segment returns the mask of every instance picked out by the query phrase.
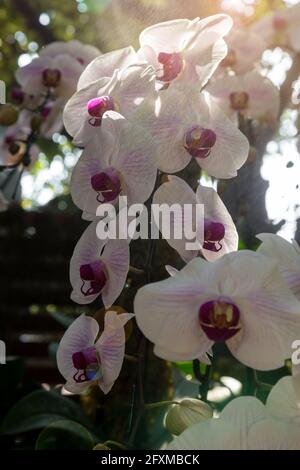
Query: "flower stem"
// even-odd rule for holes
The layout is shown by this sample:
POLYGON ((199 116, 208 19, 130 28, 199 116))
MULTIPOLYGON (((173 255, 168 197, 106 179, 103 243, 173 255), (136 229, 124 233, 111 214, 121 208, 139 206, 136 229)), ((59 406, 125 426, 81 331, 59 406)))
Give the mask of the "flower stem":
POLYGON ((207 395, 209 390, 211 366, 207 364, 204 375, 201 373, 200 366, 200 362, 198 359, 194 359, 193 362, 193 368, 194 374, 196 378, 199 382, 199 393, 201 400, 207 402, 207 395))
POLYGON ((191 405, 186 403, 182 403, 181 401, 168 400, 166 401, 162 401, 153 403, 145 404, 145 409, 147 410, 151 410, 157 408, 159 408, 165 406, 177 405, 190 409, 195 409, 191 405))
POLYGON ((124 359, 129 361, 132 362, 138 362, 138 358, 134 356, 126 354, 124 354, 124 359))
POLYGON ((165 406, 176 405, 181 405, 181 403, 177 401, 167 400, 169 401, 162 401, 153 403, 145 404, 145 409, 149 410, 165 406))
MULTIPOLYGON (((131 429, 128 443, 129 447, 133 447, 136 435, 139 429, 141 421, 144 415, 146 408, 145 409, 144 392, 144 386, 143 382, 145 378, 147 351, 147 340, 141 332, 140 333, 137 373, 136 382, 133 387, 133 395, 132 414, 131 419, 132 423, 130 425, 131 429)), ((144 271, 146 275, 146 283, 150 283, 152 275, 152 265, 155 253, 156 243, 155 245, 155 240, 150 237, 149 241, 148 250, 144 271)), ((154 188, 151 196, 148 201, 148 204, 151 211, 151 205, 153 200, 153 196, 160 183, 160 173, 158 172, 154 188)), ((149 233, 151 233, 151 226, 149 223, 149 233)))

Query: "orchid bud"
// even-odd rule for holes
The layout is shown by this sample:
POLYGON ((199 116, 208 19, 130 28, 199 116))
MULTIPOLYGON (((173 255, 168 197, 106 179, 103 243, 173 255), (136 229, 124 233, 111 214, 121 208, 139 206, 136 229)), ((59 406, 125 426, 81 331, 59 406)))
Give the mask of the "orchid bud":
POLYGON ((0 108, 0 125, 3 126, 10 126, 16 123, 16 122, 18 118, 19 111, 18 110, 14 105, 10 104, 2 104, 0 108))
POLYGON ((211 407, 203 401, 196 399, 187 398, 180 401, 180 404, 173 405, 169 410, 166 415, 165 420, 165 426, 168 430, 170 432, 175 435, 179 435, 186 429, 192 425, 211 418, 213 415, 213 411, 211 407))
POLYGON ((93 449, 94 450, 112 450, 104 444, 102 443, 98 443, 100 444, 95 445, 93 449))

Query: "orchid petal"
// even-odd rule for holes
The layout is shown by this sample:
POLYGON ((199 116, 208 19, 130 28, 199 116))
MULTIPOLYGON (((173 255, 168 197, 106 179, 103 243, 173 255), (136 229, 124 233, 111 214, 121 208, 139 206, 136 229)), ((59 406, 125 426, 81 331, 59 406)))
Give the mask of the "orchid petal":
POLYGON ((135 315, 126 313, 118 315, 115 311, 108 311, 105 316, 105 324, 104 329, 100 337, 95 346, 99 353, 101 361, 102 375, 101 379, 99 381, 99 386, 106 395, 110 391, 121 370, 122 364, 124 359, 125 345, 125 336, 124 325, 135 315))
POLYGON ((136 61, 136 54, 132 46, 112 51, 95 58, 86 68, 81 75, 78 82, 77 91, 85 87, 95 81, 107 77, 111 77, 116 69, 120 70, 124 69, 136 61))
POLYGON ((125 284, 129 268, 129 245, 128 240, 117 240, 112 239, 107 241, 101 258, 104 261, 106 269, 108 273, 108 281, 102 292, 102 299, 106 308, 109 308, 119 296, 125 284))
POLYGON ((99 326, 97 321, 93 318, 83 314, 76 319, 66 331, 60 342, 57 352, 57 363, 59 371, 64 377, 67 380, 72 378, 76 371, 73 364, 72 357, 73 353, 79 352, 93 345, 99 332, 99 326))

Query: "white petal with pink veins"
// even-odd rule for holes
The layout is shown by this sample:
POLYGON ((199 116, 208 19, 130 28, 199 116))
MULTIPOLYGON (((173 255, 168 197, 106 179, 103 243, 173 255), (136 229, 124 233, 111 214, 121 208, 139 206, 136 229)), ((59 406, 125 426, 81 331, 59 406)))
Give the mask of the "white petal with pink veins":
POLYGON ((292 370, 293 386, 295 394, 295 395, 297 398, 297 405, 299 408, 300 399, 299 401, 300 393, 300 365, 298 364, 293 364, 292 362, 292 370))
POLYGON ((232 425, 233 425, 239 434, 238 442, 241 449, 246 450, 247 446, 248 433, 252 426, 256 423, 267 418, 267 412, 265 407, 261 401, 254 397, 238 397, 225 406, 219 418, 232 425))
POLYGON ((235 110, 231 108, 230 98, 230 94, 236 92, 240 92, 244 91, 241 81, 238 76, 234 75, 226 75, 221 77, 217 77, 216 79, 212 79, 206 88, 206 90, 216 101, 216 102, 225 114, 232 118, 236 114, 235 110))
MULTIPOLYGON (((218 39, 213 46, 208 48, 204 53, 198 55, 196 54, 191 58, 191 62, 194 66, 197 76, 197 80, 199 83, 201 88, 205 86, 219 65, 221 61, 225 58, 228 50, 226 43, 223 39, 218 39)), ((196 81, 196 79, 193 80, 196 81)))
MULTIPOLYGON (((72 377, 66 382, 63 388, 64 389, 68 392, 74 394, 81 394, 86 391, 87 391, 91 383, 76 383, 72 377)), ((74 368, 74 370, 74 375, 76 372, 74 368)))
POLYGON ((142 126, 146 128, 153 138, 153 141, 157 148, 157 164, 160 170, 167 173, 174 173, 183 169, 191 161, 191 156, 184 147, 185 132, 193 125, 208 120, 208 109, 205 103, 202 107, 200 93, 195 93, 187 95, 174 88, 171 88, 162 92, 156 104, 156 116, 152 116, 148 111, 141 106, 134 115, 134 119, 142 126))
POLYGON ((263 52, 266 48, 266 44, 261 36, 249 30, 245 30, 234 28, 226 39, 229 50, 229 56, 225 58, 224 63, 220 65, 220 70, 224 71, 224 69, 228 66, 238 74, 244 73, 253 69, 253 65, 261 58, 263 52), (232 61, 227 64, 226 60, 231 57, 232 61))
POLYGON ((119 75, 119 79, 114 89, 114 92, 116 96, 116 100, 120 107, 120 111, 125 117, 130 118, 132 114, 145 99, 149 106, 148 111, 150 113, 154 113, 154 106, 157 95, 155 88, 155 84, 153 70, 144 64, 138 64, 136 65, 132 65, 123 70, 120 71, 119 75))
POLYGON ((82 65, 74 58, 65 54, 57 55, 53 60, 53 68, 61 71, 61 81, 58 87, 57 94, 65 96, 67 98, 71 96, 76 90, 76 86, 80 75, 82 71, 82 65))
POLYGON ((266 406, 271 415, 277 418, 282 419, 286 419, 300 425, 300 396, 297 396, 296 389, 294 383, 295 378, 291 376, 287 376, 280 379, 272 389, 267 399, 266 406))
POLYGON ((249 94, 249 109, 245 112, 250 118, 263 119, 276 119, 278 115, 280 102, 279 91, 277 87, 266 77, 262 77, 260 73, 254 70, 242 76, 243 83, 245 91, 249 94))
MULTIPOLYGON (((195 240, 188 241, 184 233, 184 222, 195 231, 196 227, 196 219, 191 212, 191 218, 184 218, 184 205, 187 204, 191 205, 195 208, 197 201, 196 195, 186 182, 180 178, 175 176, 168 176, 169 181, 161 185, 156 191, 153 197, 153 203, 158 205, 167 204, 170 208, 174 204, 180 204, 181 210, 178 214, 178 221, 175 213, 171 220, 171 223, 169 228, 170 232, 170 237, 166 240, 170 246, 177 251, 184 261, 188 262, 199 253, 199 249, 195 250, 186 250, 186 244, 195 240), (176 225, 182 231, 182 235, 180 239, 176 239, 174 236, 174 232, 176 225)), ((159 225, 159 221, 155 221, 158 227, 159 225)))
POLYGON ((165 268, 168 274, 172 277, 180 271, 174 267, 170 265, 166 265, 165 268))
POLYGON ((276 234, 267 233, 263 233, 256 236, 262 242, 257 251, 273 259, 278 263, 278 267, 283 275, 287 283, 292 291, 300 301, 300 250, 297 242, 291 243, 276 234))
POLYGON ((195 35, 192 22, 186 19, 178 19, 156 24, 147 28, 141 33, 139 38, 141 47, 149 45, 158 53, 163 51, 168 53, 173 52, 179 52, 184 46, 187 37, 189 38, 195 35))
POLYGON ((74 143, 78 145, 85 145, 99 129, 90 125, 88 121, 91 117, 88 112, 87 105, 90 100, 99 96, 105 96, 110 83, 107 78, 103 78, 83 88, 74 94, 67 103, 64 110, 63 117, 64 124, 67 131, 73 138, 74 143))
POLYGON ((96 218, 96 211, 100 204, 100 203, 97 199, 97 192, 91 187, 91 177, 104 170, 109 165, 105 165, 105 159, 102 163, 100 158, 89 157, 86 153, 80 159, 73 171, 71 179, 71 194, 73 202, 83 211, 89 213, 91 216, 92 220, 96 218))
POLYGON ((229 32, 232 26, 232 21, 230 17, 226 15, 220 14, 208 17, 198 22, 195 28, 197 29, 197 33, 186 49, 185 53, 186 61, 186 69, 183 73, 183 80, 192 80, 200 85, 200 89, 205 85, 227 53, 227 46, 225 42, 222 38, 229 32), (193 73, 193 68, 195 72, 193 73))
POLYGON ((125 346, 125 336, 124 325, 134 316, 133 314, 125 313, 119 315, 113 311, 108 311, 105 316, 105 324, 104 329, 99 339, 95 345, 100 357, 102 372, 102 376, 99 381, 99 386, 106 395, 110 391, 115 381, 119 376, 124 358, 125 346))
POLYGON ((217 418, 206 420, 189 427, 168 445, 167 450, 240 450, 238 430, 233 425, 217 418))
POLYGON ((83 282, 80 276, 80 266, 96 261, 100 260, 102 251, 108 240, 100 240, 96 234, 96 222, 89 225, 82 235, 75 248, 70 263, 70 281, 73 288, 71 295, 72 300, 80 304, 85 304, 90 303, 97 298, 99 293, 87 296, 82 294, 81 289, 83 282))
MULTIPOLYGON (((155 345, 153 350, 154 354, 162 359, 175 362, 181 362, 190 361, 190 353, 181 354, 177 353, 168 350, 163 347, 155 345)), ((195 355, 195 359, 199 359, 199 361, 207 365, 212 364, 208 356, 211 352, 210 346, 208 342, 206 348, 201 344, 199 353, 195 355)))
POLYGON ((42 136, 48 138, 46 139, 51 139, 54 133, 58 132, 59 134, 63 128, 63 117, 62 119, 64 107, 66 103, 66 97, 58 97, 55 101, 49 111, 49 113, 42 123, 40 128, 40 132, 42 136))
POLYGON ((260 370, 272 370, 283 366, 286 359, 290 357, 291 351, 291 345, 297 334, 295 332, 300 330, 300 322, 299 307, 288 292, 278 294, 275 288, 280 288, 279 283, 271 282, 266 280, 263 288, 272 292, 255 292, 251 295, 245 295, 244 299, 236 297, 235 302, 241 313, 241 337, 239 341, 235 341, 235 338, 228 340, 227 344, 233 355, 241 362, 253 368, 260 370), (289 305, 292 301, 293 305, 289 305))
POLYGON ((225 57, 227 49, 226 45, 221 38, 228 33, 232 25, 232 21, 229 16, 220 14, 208 17, 202 20, 196 18, 192 21, 185 19, 175 20, 157 24, 145 29, 140 36, 140 42, 141 48, 138 52, 139 56, 147 60, 154 67, 157 72, 157 81, 170 82, 176 86, 182 87, 183 84, 188 82, 197 84, 200 88, 204 86, 220 62, 225 57))
POLYGON ((121 49, 115 50, 102 55, 94 59, 86 68, 81 75, 78 82, 77 89, 79 90, 89 84, 95 81, 105 77, 111 77, 116 69, 120 70, 124 69, 133 63, 137 63, 137 57, 135 52, 132 46, 121 49))
POLYGON ((66 380, 70 379, 71 380, 76 371, 73 364, 72 357, 73 353, 79 352, 93 345, 99 332, 99 326, 97 321, 93 318, 83 314, 78 318, 76 319, 66 331, 60 342, 57 352, 57 364, 60 372, 66 380))
POLYGON ((196 192, 198 204, 204 204, 204 217, 220 223, 225 227, 225 237, 221 240, 222 250, 215 252, 202 248, 203 255, 210 261, 214 261, 225 254, 233 251, 237 251, 238 247, 238 234, 234 223, 224 204, 216 191, 212 188, 204 187, 199 185, 196 192))
POLYGON ((147 285, 139 290, 135 298, 134 307, 137 324, 146 337, 152 341, 158 349, 169 351, 173 357, 188 357, 194 359, 207 352, 212 345, 201 329, 198 318, 198 312, 200 305, 210 299, 213 294, 209 286, 210 275, 208 274, 209 268, 203 260, 197 258, 192 261, 176 275, 163 281, 147 285), (201 269, 205 265, 208 269, 201 269))
MULTIPOLYGON (((251 367, 262 370, 274 369, 282 366, 291 353, 291 345, 300 330, 300 304, 290 291, 272 260, 255 252, 245 250, 227 254, 211 264, 199 258, 192 259, 183 270, 166 280, 145 286, 138 291, 135 300, 135 310, 137 322, 142 331, 160 350, 169 351, 174 357, 190 355, 191 359, 198 357, 199 353, 205 353, 209 336, 226 342, 233 355, 241 362, 251 367), (234 336, 223 337, 215 336, 216 330, 208 330, 209 318, 208 313, 211 303, 218 301, 235 307, 235 321, 230 325, 235 331, 234 336), (205 343, 205 349, 201 349, 205 343), (203 331, 205 336, 203 341, 203 331)), ((211 326, 214 327, 218 324, 212 321, 211 326)))
MULTIPOLYGON (((197 238, 199 242, 199 247, 208 261, 213 261, 222 256, 226 253, 237 250, 238 244, 238 235, 235 226, 229 213, 215 190, 210 188, 199 186, 196 195, 185 181, 175 176, 169 176, 169 181, 160 186, 154 194, 153 201, 156 204, 168 204, 168 207, 178 203, 182 209, 181 216, 177 223, 183 225, 184 204, 188 204, 193 206, 192 217, 188 220, 185 216, 185 223, 189 223, 189 226, 195 231, 196 223, 195 210, 196 204, 204 205, 204 218, 223 225, 225 229, 225 237, 220 241, 221 249, 216 252, 203 248, 203 240, 199 231, 197 238)), ((182 228, 182 238, 176 239, 172 235, 167 241, 180 255, 183 259, 187 262, 197 255, 200 250, 187 250, 186 245, 190 242, 186 237, 182 228)), ((174 216, 172 220, 170 234, 174 235, 173 229, 176 223, 174 216)), ((201 211, 201 223, 204 223, 201 211)))
POLYGON ((106 308, 110 307, 121 293, 122 290, 125 284, 129 268, 129 244, 127 240, 119 240, 108 240, 101 257, 105 264, 108 275, 108 281, 102 292, 102 299, 106 308))
POLYGON ((114 136, 102 129, 101 133, 102 137, 100 145, 96 154, 91 147, 84 150, 72 173, 70 186, 72 199, 75 204, 82 210, 89 213, 91 215, 92 219, 96 217, 96 211, 100 203, 97 199, 97 193, 93 188, 91 184, 91 177, 103 171, 110 166, 110 159, 115 145, 114 136))
POLYGON ((128 198, 128 204, 130 205, 134 203, 142 203, 149 198, 153 190, 156 178, 157 171, 154 163, 152 159, 153 147, 150 149, 142 148, 134 150, 130 152, 127 151, 123 156, 121 169, 124 180, 124 193, 128 198))
POLYGON ((18 69, 15 74, 17 82, 20 84, 25 92, 31 94, 37 94, 41 93, 46 90, 42 82, 42 74, 43 70, 49 68, 53 64, 53 59, 49 58, 44 58, 40 58, 34 59, 31 63, 25 66, 18 69))
POLYGON ((197 21, 193 20, 194 26, 197 32, 201 32, 201 34, 204 32, 208 32, 211 34, 215 34, 219 36, 219 37, 223 37, 227 35, 231 29, 233 25, 233 21, 229 15, 223 14, 218 14, 210 16, 197 21))
POLYGON ((149 198, 153 190, 155 184, 157 172, 157 148, 153 143, 151 136, 146 129, 137 124, 125 122, 120 122, 118 139, 119 143, 112 155, 109 163, 119 171, 123 182, 122 195, 128 196, 128 205, 135 203, 142 203, 149 198))
POLYGON ((204 94, 210 112, 209 119, 209 123, 207 123, 207 127, 215 132, 216 136, 216 141, 214 145, 211 149, 210 155, 206 158, 196 158, 196 160, 201 167, 211 175, 220 178, 231 178, 237 175, 237 170, 241 168, 248 158, 249 148, 249 143, 247 139, 231 120, 226 116, 222 110, 214 101, 206 91, 204 94))
POLYGON ((270 419, 265 419, 254 424, 249 431, 248 440, 248 450, 300 450, 300 439, 299 426, 285 421, 270 419))
POLYGON ((83 68, 92 60, 101 54, 101 51, 97 48, 95 46, 84 44, 77 40, 71 40, 69 41, 57 41, 53 42, 42 48, 39 52, 40 56, 47 56, 54 57, 61 54, 66 54, 70 55, 77 60, 82 67, 83 68))

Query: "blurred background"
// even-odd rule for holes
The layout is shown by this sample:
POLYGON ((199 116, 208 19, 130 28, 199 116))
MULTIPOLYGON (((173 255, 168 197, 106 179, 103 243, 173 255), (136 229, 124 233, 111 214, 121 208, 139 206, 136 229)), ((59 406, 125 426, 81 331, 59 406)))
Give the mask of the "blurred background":
MULTIPOLYGON (((82 309, 70 302, 70 287, 68 275, 69 261, 75 245, 85 226, 69 195, 69 183, 70 173, 80 154, 70 143, 64 134, 55 133, 50 140, 39 139, 40 156, 31 170, 23 176, 21 183, 22 196, 5 211, 0 213, 0 339, 5 340, 9 362, 5 367, 0 365, 0 421, 15 403, 32 392, 41 393, 15 412, 6 424, 10 431, 0 438, 0 444, 10 448, 34 448, 41 429, 53 422, 53 415, 62 415, 67 419, 78 414, 78 422, 104 438, 123 439, 130 425, 130 410, 135 372, 134 365, 128 364, 122 372, 120 380, 107 398, 95 391, 83 399, 74 401, 78 409, 69 409, 65 402, 45 403, 45 392, 63 381, 56 368, 55 351, 64 329, 82 309), (37 415, 37 420, 32 422, 29 417, 37 415), (87 417, 80 415, 82 407, 87 417)), ((53 41, 78 39, 84 43, 96 46, 103 52, 129 45, 138 46, 138 35, 146 26, 169 19, 202 17, 221 12, 229 13, 237 26, 248 26, 272 11, 298 2, 293 0, 70 0, 0 0, 0 78, 6 85, 8 102, 10 91, 15 84, 14 72, 35 58, 43 46, 53 41)), ((279 125, 276 129, 262 130, 256 145, 256 155, 249 160, 235 180, 219 183, 218 190, 237 224, 241 238, 240 247, 256 248, 255 234, 266 231, 279 233, 285 237, 300 239, 300 192, 299 185, 300 167, 298 133, 298 109, 285 100, 282 107, 279 125)), ((188 394, 197 396, 197 386, 193 381, 191 364, 180 364, 175 370, 150 356, 148 387, 150 391, 149 401, 188 394)), ((240 393, 246 373, 225 351, 217 368, 210 398, 220 408, 233 396, 240 393)), ((300 74, 300 68, 292 67, 295 59, 287 50, 278 47, 264 52, 262 64, 266 75, 282 89, 282 99, 300 74)), ((169 437, 164 434, 161 412, 156 412, 139 437, 138 447, 156 447, 169 437)), ((157 278, 166 276, 161 271, 161 259, 171 264, 172 254, 164 243, 157 254, 157 278)), ((133 275, 128 279, 126 306, 130 310, 133 295, 141 280, 136 282, 133 275)), ((143 254, 143 247, 137 246, 133 255, 137 267, 143 254)), ((199 176, 205 184, 216 184, 205 176, 199 176)), ((135 337, 130 340, 129 350, 135 351, 135 337)), ((274 382, 280 371, 267 379, 274 382)), ((97 311, 97 306, 90 306, 86 311, 97 311)), ((0 137, 4 130, 0 126, 0 137)))

